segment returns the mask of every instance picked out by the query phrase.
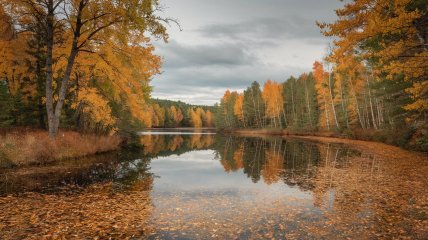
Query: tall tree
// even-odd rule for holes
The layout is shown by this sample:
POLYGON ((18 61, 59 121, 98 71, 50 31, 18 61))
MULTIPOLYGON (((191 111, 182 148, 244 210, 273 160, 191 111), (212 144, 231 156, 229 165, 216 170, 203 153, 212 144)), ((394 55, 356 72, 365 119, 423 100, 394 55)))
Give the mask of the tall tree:
POLYGON ((238 94, 237 98, 235 102, 233 110, 235 115, 240 123, 242 123, 243 127, 245 128, 246 126, 244 110, 243 106, 244 102, 244 95, 242 94, 238 94))
POLYGON ((281 116, 283 105, 283 94, 282 96, 283 89, 283 85, 270 80, 268 80, 264 85, 262 95, 262 97, 266 105, 266 116, 271 119, 272 119, 275 127, 280 126, 282 129, 281 116))
POLYGON ((244 101, 243 105, 244 110, 243 110, 246 121, 248 126, 260 128, 264 127, 264 110, 265 106, 262 98, 262 94, 259 83, 255 81, 244 92, 244 101))
POLYGON ((101 58, 105 57, 102 52, 103 46, 111 47, 110 51, 122 51, 123 47, 138 49, 139 44, 144 43, 145 33, 149 32, 155 36, 168 39, 162 22, 168 22, 170 19, 163 19, 155 15, 159 6, 158 0, 128 1, 102 1, 80 0, 54 0, 38 1, 16 0, 14 1, 2 1, 2 5, 7 6, 12 16, 17 19, 16 23, 22 30, 30 30, 28 22, 41 22, 45 27, 44 36, 46 40, 46 106, 48 119, 49 135, 55 137, 58 131, 63 105, 68 93, 70 77, 72 76, 73 68, 79 55, 85 53, 98 54, 101 58), (66 58, 63 70, 59 76, 60 80, 57 87, 57 98, 55 94, 54 83, 55 74, 54 63, 66 58))

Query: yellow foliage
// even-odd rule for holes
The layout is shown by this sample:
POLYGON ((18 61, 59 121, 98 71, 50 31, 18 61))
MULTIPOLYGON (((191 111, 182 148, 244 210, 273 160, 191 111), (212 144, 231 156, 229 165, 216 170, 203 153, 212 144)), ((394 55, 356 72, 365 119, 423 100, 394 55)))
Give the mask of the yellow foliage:
POLYGON ((92 121, 96 123, 99 123, 105 126, 114 126, 115 120, 111 113, 111 109, 109 105, 108 106, 108 101, 103 98, 96 89, 92 88, 83 88, 79 93, 78 101, 82 106, 82 110, 85 114, 89 115, 92 121))
POLYGON ((404 108, 421 113, 428 111, 427 102, 428 97, 426 91, 417 90, 422 86, 426 86, 428 71, 428 40, 426 37, 426 23, 427 5, 421 2, 420 10, 416 6, 417 1, 407 0, 365 0, 363 1, 352 1, 346 4, 343 8, 336 10, 339 19, 335 22, 330 24, 322 23, 317 23, 323 31, 324 35, 336 37, 333 55, 336 60, 349 56, 353 56, 358 55, 363 60, 377 60, 374 67, 378 68, 375 74, 379 76, 385 76, 391 80, 398 76, 403 75, 405 80, 412 81, 414 85, 406 91, 412 94, 414 101, 404 108))
POLYGON ((202 126, 202 120, 201 115, 203 111, 203 109, 199 108, 195 111, 191 108, 189 109, 189 113, 191 121, 192 127, 197 128, 203 127, 202 126))
POLYGON ((234 113, 236 117, 237 117, 239 121, 243 122, 244 120, 244 112, 243 108, 244 96, 242 93, 240 95, 239 93, 235 102, 234 109, 234 113))
POLYGON ((273 118, 278 117, 282 109, 284 102, 282 93, 283 91, 283 85, 270 80, 268 80, 265 84, 263 89, 262 96, 263 99, 266 104, 266 113, 267 117, 273 118))

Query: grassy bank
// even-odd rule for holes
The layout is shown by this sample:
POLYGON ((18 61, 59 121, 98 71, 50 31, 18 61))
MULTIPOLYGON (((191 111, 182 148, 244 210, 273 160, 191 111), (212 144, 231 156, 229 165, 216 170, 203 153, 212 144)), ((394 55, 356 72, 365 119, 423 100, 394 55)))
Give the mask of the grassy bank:
POLYGON ((403 128, 402 130, 388 131, 384 130, 380 131, 368 130, 362 130, 338 132, 330 131, 298 131, 286 129, 229 129, 219 131, 228 134, 234 134, 250 136, 265 135, 276 135, 283 136, 287 135, 292 136, 306 136, 323 137, 348 139, 379 142, 411 150, 424 151, 428 151, 428 133, 420 137, 421 133, 416 133, 408 129, 403 128))
POLYGON ((56 139, 51 139, 46 131, 38 130, 24 130, 20 129, 6 132, 0 135, 0 167, 21 166, 26 165, 46 163, 63 159, 79 157, 100 153, 111 151, 119 149, 122 142, 122 138, 118 136, 112 136, 89 134, 82 134, 70 131, 61 131, 56 139))

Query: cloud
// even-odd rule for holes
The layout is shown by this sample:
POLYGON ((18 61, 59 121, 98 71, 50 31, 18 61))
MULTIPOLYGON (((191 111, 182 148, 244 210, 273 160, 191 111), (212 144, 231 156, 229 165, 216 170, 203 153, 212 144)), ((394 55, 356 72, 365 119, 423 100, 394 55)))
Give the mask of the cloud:
POLYGON ((226 89, 237 91, 241 91, 247 88, 253 81, 257 81, 262 84, 269 79, 279 81, 283 81, 291 75, 296 75, 304 71, 300 68, 283 68, 273 65, 260 64, 258 65, 238 65, 231 67, 222 65, 214 66, 189 66, 178 68, 166 68, 164 73, 152 81, 154 88, 153 96, 159 98, 165 98, 173 100, 179 100, 190 103, 197 104, 205 104, 212 105, 220 99, 226 89))
POLYGON ((164 60, 164 69, 173 68, 179 68, 208 66, 212 67, 225 66, 230 67, 244 65, 252 65, 257 63, 257 58, 248 51, 245 45, 237 43, 224 43, 216 45, 201 44, 197 45, 188 45, 180 44, 176 41, 173 40, 164 47, 163 45, 157 53, 163 56, 167 56, 164 60))
POLYGON ((212 24, 204 26, 195 31, 199 32, 203 36, 207 38, 228 39, 230 40, 250 42, 263 44, 268 43, 279 43, 287 39, 304 39, 308 40, 319 39, 323 39, 313 19, 305 18, 299 15, 285 15, 287 16, 269 17, 253 19, 242 22, 230 24, 212 24))

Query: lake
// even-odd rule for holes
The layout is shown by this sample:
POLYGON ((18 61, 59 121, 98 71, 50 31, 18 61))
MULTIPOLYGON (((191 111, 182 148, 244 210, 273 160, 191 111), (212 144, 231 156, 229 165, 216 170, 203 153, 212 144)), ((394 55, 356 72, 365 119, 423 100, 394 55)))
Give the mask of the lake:
POLYGON ((117 152, 22 169, 2 170, 0 177, 0 235, 2 239, 40 238, 90 238, 96 236, 103 238, 196 239, 314 239, 348 238, 352 239, 399 238, 426 239, 428 234, 427 160, 415 159, 408 161, 390 159, 340 143, 326 143, 295 138, 269 137, 248 137, 217 134, 210 130, 195 131, 185 130, 153 130, 141 132, 139 141, 144 147, 140 149, 130 148, 117 152))

